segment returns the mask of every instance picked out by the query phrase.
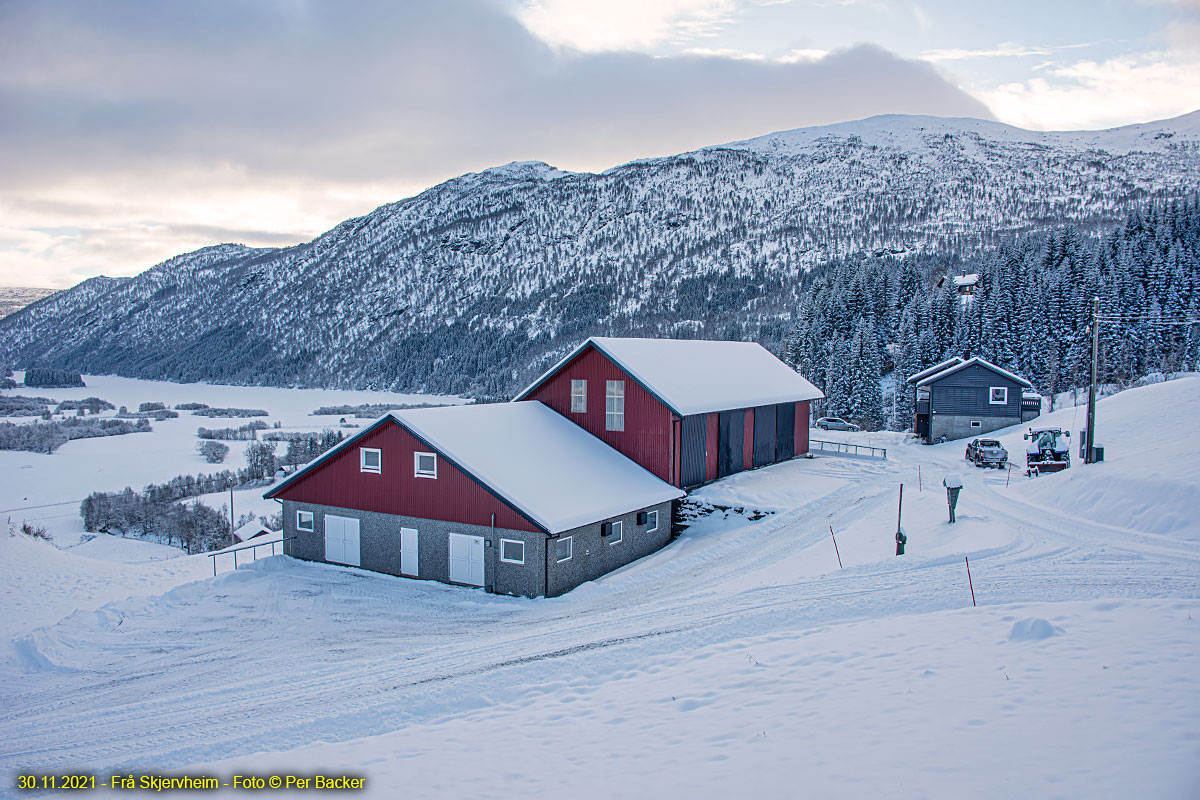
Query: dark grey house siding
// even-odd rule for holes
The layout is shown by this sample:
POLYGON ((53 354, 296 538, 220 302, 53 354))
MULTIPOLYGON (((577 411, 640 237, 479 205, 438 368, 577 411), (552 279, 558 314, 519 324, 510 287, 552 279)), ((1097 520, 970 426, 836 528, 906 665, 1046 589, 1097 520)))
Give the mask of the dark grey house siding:
POLYGON ((707 424, 707 414, 684 416, 682 423, 681 466, 682 488, 689 488, 701 485, 705 482, 706 472, 707 424))
POLYGON ((458 533, 483 537, 485 544, 484 567, 484 588, 490 592, 536 597, 544 594, 547 575, 550 580, 550 596, 558 595, 651 553, 670 542, 671 502, 639 511, 658 510, 659 528, 651 534, 637 524, 638 510, 612 519, 624 521, 624 535, 621 543, 600 545, 601 521, 561 534, 574 537, 573 556, 568 562, 556 562, 554 542, 543 534, 455 523, 289 501, 283 501, 284 553, 290 557, 317 562, 325 562, 324 522, 326 513, 360 520, 360 567, 364 569, 401 576, 400 528, 415 528, 418 532, 418 578, 449 583, 449 533, 458 533), (500 561, 500 539, 513 539, 525 542, 524 565, 500 561), (314 515, 314 530, 309 532, 296 529, 296 511, 311 511, 314 515))
POLYGON ((754 418, 753 467, 759 467, 776 462, 776 448, 777 422, 775 405, 754 407, 754 418))
POLYGON ((745 425, 745 410, 719 411, 718 462, 718 478, 724 477, 742 471, 744 454, 743 446, 745 425))
POLYGON ((794 439, 796 418, 795 403, 785 403, 776 405, 776 461, 783 461, 794 457, 795 453, 794 439))
POLYGON ((929 384, 931 410, 933 414, 965 415, 1020 418, 1021 401, 1023 386, 1015 381, 992 371, 980 365, 973 365, 929 384), (989 403, 989 392, 991 387, 1004 387, 1008 389, 1007 403, 1003 405, 989 403))

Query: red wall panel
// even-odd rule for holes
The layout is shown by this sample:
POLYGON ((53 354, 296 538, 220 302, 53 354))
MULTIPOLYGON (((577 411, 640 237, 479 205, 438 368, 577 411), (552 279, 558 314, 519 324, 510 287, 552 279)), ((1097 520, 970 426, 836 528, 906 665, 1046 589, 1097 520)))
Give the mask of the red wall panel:
POLYGON ((672 462, 678 459, 679 447, 672 447, 674 414, 594 347, 588 347, 524 399, 542 402, 672 485, 678 485, 677 468, 672 462), (606 380, 623 380, 625 384, 625 418, 623 431, 605 431, 606 380), (587 380, 587 413, 571 413, 570 383, 573 378, 587 380))
POLYGON ((397 423, 388 421, 284 489, 276 496, 280 499, 468 524, 488 526, 495 512, 497 527, 536 532, 535 526, 472 478, 455 467, 439 455, 437 479, 414 477, 414 452, 429 452, 428 448, 397 423), (382 452, 382 474, 360 472, 360 447, 377 448, 382 452))
POLYGON ((810 401, 796 402, 794 441, 794 454, 798 456, 808 452, 809 448, 810 401))
POLYGON ((753 464, 754 424, 754 413, 753 408, 747 408, 744 413, 743 463, 742 469, 747 470, 752 468, 753 464))
POLYGON ((719 420, 719 413, 714 412, 707 415, 706 469, 706 480, 711 481, 716 480, 718 475, 719 420))

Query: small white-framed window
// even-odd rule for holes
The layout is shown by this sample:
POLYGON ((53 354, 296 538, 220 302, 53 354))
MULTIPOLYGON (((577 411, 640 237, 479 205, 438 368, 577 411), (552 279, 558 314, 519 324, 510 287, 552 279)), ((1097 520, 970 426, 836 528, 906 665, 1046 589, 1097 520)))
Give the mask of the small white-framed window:
POLYGON ((982 422, 979 420, 970 420, 970 427, 973 429, 980 429, 982 426, 982 422))
POLYGON ((646 513, 646 532, 655 532, 658 528, 658 511, 650 511, 646 513))
POLYGON ((563 562, 571 559, 573 551, 573 542, 571 536, 560 538, 556 540, 556 562, 563 562))
POLYGON ((360 471, 367 473, 381 474, 382 468, 382 455, 380 449, 370 448, 360 448, 360 471))
POLYGON ((606 431, 624 431, 624 402, 625 398, 624 381, 618 380, 608 380, 606 384, 606 431))
POLYGON ((438 462, 436 453, 422 452, 414 452, 414 476, 428 478, 437 479, 437 474, 438 462))
POLYGON ((616 521, 609 524, 609 529, 608 544, 613 545, 620 543, 623 539, 623 521, 616 521))
POLYGON ((587 409, 587 381, 584 379, 571 379, 571 413, 586 413, 587 409))
POLYGON ((989 403, 995 405, 1007 405, 1008 401, 1008 387, 990 387, 989 394, 989 403))
POLYGON ((500 539, 500 561, 507 563, 518 564, 524 564, 524 554, 525 544, 522 540, 500 539))
POLYGON ((296 517, 296 530, 312 532, 314 529, 314 512, 299 510, 296 517))

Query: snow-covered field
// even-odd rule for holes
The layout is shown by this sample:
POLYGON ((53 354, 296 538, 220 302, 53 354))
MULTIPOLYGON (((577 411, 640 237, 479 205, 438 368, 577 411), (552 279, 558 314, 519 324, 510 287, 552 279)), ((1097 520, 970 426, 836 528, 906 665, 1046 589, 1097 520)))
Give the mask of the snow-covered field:
MULTIPOLYGON (((889 448, 887 461, 829 456, 797 460, 725 479, 695 494, 717 507, 665 550, 556 599, 520 599, 275 557, 212 577, 207 557, 119 557, 120 539, 63 552, 46 543, 0 535, 0 588, 6 656, 0 663, 0 761, 9 795, 19 772, 149 773, 364 776, 369 797, 585 797, 1196 797, 1200 770, 1200 377, 1132 389, 1101 401, 1098 435, 1108 461, 1037 479, 974 469, 962 459, 965 441, 924 448, 893 434, 820 434, 889 448), (951 473, 965 480, 956 526, 949 525, 941 479, 951 473), (894 557, 897 490, 903 482, 908 554, 894 557), (963 556, 969 556, 978 608, 973 608, 963 556), (751 510, 775 512, 750 522, 751 510), (844 566, 839 570, 830 525, 844 566)), ((1064 408, 1038 420, 1079 430, 1078 409, 1064 408)), ((1023 461, 1022 427, 998 433, 1017 462, 1023 461)))

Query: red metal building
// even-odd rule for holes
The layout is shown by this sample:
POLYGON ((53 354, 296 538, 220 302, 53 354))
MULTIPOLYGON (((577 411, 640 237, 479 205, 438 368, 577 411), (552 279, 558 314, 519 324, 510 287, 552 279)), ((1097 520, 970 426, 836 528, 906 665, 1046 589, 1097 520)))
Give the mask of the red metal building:
POLYGON ((780 461, 808 452, 809 402, 824 396, 816 387, 756 343, 593 337, 582 344, 514 399, 541 401, 673 486, 689 488, 741 471, 780 461))

